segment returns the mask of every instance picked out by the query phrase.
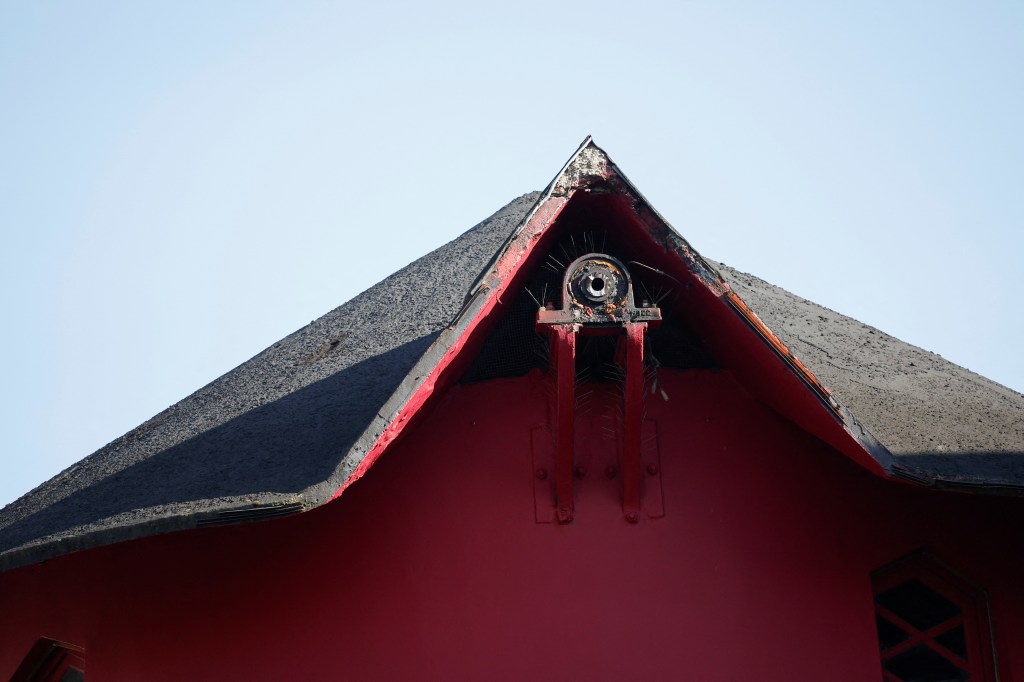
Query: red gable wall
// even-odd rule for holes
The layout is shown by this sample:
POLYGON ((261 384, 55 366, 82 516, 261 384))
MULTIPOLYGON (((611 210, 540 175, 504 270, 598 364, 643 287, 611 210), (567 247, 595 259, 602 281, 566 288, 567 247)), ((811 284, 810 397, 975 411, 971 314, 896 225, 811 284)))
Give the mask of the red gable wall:
POLYGON ((587 471, 577 485, 577 516, 571 525, 536 524, 531 428, 548 422, 549 385, 528 377, 453 387, 408 437, 389 450, 366 476, 330 505, 298 516, 255 524, 176 533, 75 554, 0 575, 0 679, 6 679, 40 635, 85 646, 88 679, 525 679, 876 680, 880 678, 870 571, 924 546, 989 589, 1002 680, 1024 679, 1024 505, 1017 499, 931 492, 880 480, 755 402, 724 372, 662 370, 660 380, 670 400, 648 397, 647 418, 657 423, 665 517, 628 525, 602 471, 587 471))

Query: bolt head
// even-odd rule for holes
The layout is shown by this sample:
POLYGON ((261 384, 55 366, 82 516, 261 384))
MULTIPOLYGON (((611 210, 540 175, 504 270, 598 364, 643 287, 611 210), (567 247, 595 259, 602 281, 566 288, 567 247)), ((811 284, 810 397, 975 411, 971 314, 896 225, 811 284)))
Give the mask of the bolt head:
POLYGON ((543 468, 538 468, 535 473, 537 480, 544 480, 547 478, 548 474, 547 470, 543 468))
POLYGON ((606 467, 605 472, 606 477, 610 479, 617 477, 617 469, 614 465, 610 465, 606 467))
POLYGON ((578 466, 574 468, 574 474, 577 479, 583 479, 586 474, 586 470, 583 466, 578 466))
POLYGON ((626 514, 625 518, 629 523, 634 524, 638 523, 639 519, 639 515, 636 511, 631 511, 626 514))
POLYGON ((652 463, 647 465, 646 470, 649 475, 653 476, 657 476, 659 473, 659 468, 657 464, 652 463))

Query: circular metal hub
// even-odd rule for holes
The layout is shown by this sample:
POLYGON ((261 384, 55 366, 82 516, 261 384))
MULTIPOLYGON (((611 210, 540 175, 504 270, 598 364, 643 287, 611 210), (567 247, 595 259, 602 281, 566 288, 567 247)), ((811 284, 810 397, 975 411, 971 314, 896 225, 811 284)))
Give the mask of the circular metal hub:
POLYGON ((613 262, 599 258, 593 258, 580 263, 571 276, 570 288, 572 294, 578 305, 585 306, 591 306, 603 304, 607 302, 617 302, 625 296, 628 290, 628 286, 625 275, 613 262))

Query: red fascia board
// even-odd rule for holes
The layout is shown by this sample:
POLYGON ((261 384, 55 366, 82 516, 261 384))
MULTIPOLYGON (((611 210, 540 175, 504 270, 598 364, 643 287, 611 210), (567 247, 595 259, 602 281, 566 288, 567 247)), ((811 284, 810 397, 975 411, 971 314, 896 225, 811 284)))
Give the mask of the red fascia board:
POLYGON ((353 483, 363 476, 385 451, 405 430, 433 394, 455 380, 491 327, 484 322, 496 318, 495 309, 504 303, 503 296, 509 289, 516 291, 523 265, 537 249, 543 235, 568 203, 570 196, 549 196, 542 200, 525 225, 510 241, 474 289, 464 308, 434 342, 410 373, 418 384, 386 426, 362 460, 339 488, 331 495, 332 500, 338 497, 353 483))
POLYGON ((822 384, 731 290, 712 267, 664 221, 610 161, 602 173, 581 178, 568 191, 556 191, 565 169, 556 177, 521 230, 513 236, 472 291, 466 305, 422 357, 398 391, 411 390, 407 398, 393 414, 355 469, 330 498, 335 499, 364 474, 425 407, 431 395, 453 382, 490 329, 495 310, 503 304, 502 295, 522 282, 523 266, 544 240, 557 218, 573 197, 598 185, 622 223, 638 231, 636 245, 678 279, 698 282, 703 295, 693 297, 706 324, 701 326, 729 365, 738 371, 762 400, 872 473, 889 479, 890 473, 853 432, 842 407, 822 384))
POLYGON ((714 337, 713 343, 728 363, 759 398, 809 432, 820 438, 875 475, 890 478, 890 471, 884 464, 891 456, 867 434, 863 437, 870 442, 866 445, 856 433, 862 427, 853 424, 852 417, 813 374, 700 257, 696 255, 690 267, 691 272, 703 265, 708 270, 695 278, 706 295, 701 297, 710 323, 702 326, 714 337), (709 306, 708 297, 715 302, 709 306))
POLYGON ((786 346, 746 308, 733 292, 727 291, 717 298, 723 313, 718 316, 723 322, 723 335, 733 337, 719 344, 735 371, 761 399, 810 433, 820 438, 866 469, 879 476, 889 477, 888 471, 860 442, 851 431, 841 407, 811 373, 793 357, 786 346))
POLYGON ((695 329, 761 400, 808 432, 820 438, 875 475, 892 478, 886 463, 892 456, 856 423, 853 417, 818 379, 727 285, 710 265, 655 212, 627 181, 619 178, 606 178, 622 192, 615 197, 602 197, 602 209, 616 213, 619 224, 635 233, 630 242, 642 255, 646 264, 662 270, 683 286, 686 305, 697 322, 695 329))

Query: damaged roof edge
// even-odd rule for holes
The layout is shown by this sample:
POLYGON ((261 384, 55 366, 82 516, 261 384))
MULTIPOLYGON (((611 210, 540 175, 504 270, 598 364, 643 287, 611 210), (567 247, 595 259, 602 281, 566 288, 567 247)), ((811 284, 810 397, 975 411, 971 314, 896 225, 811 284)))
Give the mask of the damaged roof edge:
POLYGON ((892 477, 895 456, 876 439, 864 425, 859 422, 852 411, 838 401, 832 393, 792 352, 772 331, 741 299, 716 272, 721 284, 725 288, 722 297, 733 311, 737 315, 750 327, 788 368, 792 373, 796 375, 843 427, 844 431, 852 437, 880 468, 876 473, 892 477))
POLYGON ((521 262, 529 256, 539 234, 555 219, 568 200, 555 198, 549 192, 541 195, 475 282, 463 306, 450 323, 430 345, 343 459, 333 479, 342 483, 330 495, 330 499, 336 499, 353 483, 364 475, 393 441, 399 437, 413 417, 431 396, 446 370, 478 326, 498 303, 499 299, 521 262), (526 226, 534 226, 527 232, 526 226))
POLYGON ((487 303, 487 292, 483 291, 472 297, 457 317, 434 341, 424 353, 342 460, 333 479, 341 483, 330 495, 330 499, 336 499, 353 483, 363 476, 392 442, 398 438, 408 421, 433 393, 441 374, 458 351, 460 340, 467 331, 476 326, 487 303))
POLYGON ((592 146, 604 155, 610 172, 616 176, 633 196, 668 231, 675 250, 693 274, 730 307, 769 347, 808 388, 860 446, 869 457, 876 462, 880 470, 873 473, 892 477, 896 457, 875 438, 850 410, 841 404, 827 387, 808 369, 782 341, 749 307, 731 288, 711 261, 704 258, 654 207, 605 152, 588 137, 577 152, 574 159, 588 146, 592 146))
POLYGON ((694 274, 719 297, 724 299, 731 309, 764 340, 769 347, 809 389, 835 418, 847 433, 879 468, 875 473, 895 481, 939 489, 1021 494, 1024 490, 1024 486, 1002 481, 966 481, 914 471, 899 462, 897 457, 863 424, 852 410, 841 402, 833 393, 749 307, 730 286, 713 262, 705 258, 665 219, 615 163, 608 154, 588 137, 550 185, 546 194, 538 201, 538 205, 545 199, 570 164, 590 146, 602 155, 608 167, 608 175, 614 175, 651 216, 667 228, 676 251, 694 274))
POLYGON ((729 289, 749 295, 764 319, 763 326, 778 325, 782 334, 773 334, 784 348, 801 341, 811 348, 800 363, 823 384, 836 382, 829 391, 838 404, 844 428, 883 469, 886 479, 942 490, 1020 495, 1023 491, 1024 453, 1020 415, 1021 395, 947 361, 936 362, 936 354, 907 344, 863 323, 844 316, 749 275, 711 261, 729 289), (946 413, 938 419, 956 436, 940 438, 932 408, 922 415, 921 392, 936 400, 935 381, 957 384, 958 394, 946 398, 946 413), (805 341, 799 329, 827 332, 830 336, 820 346, 805 341), (934 449, 924 447, 919 453, 911 449, 929 435, 935 435, 934 449), (888 386, 858 375, 866 371, 869 378, 879 372, 891 379, 888 386), (970 415, 971 431, 962 431, 962 415, 970 415), (903 422, 892 420, 893 409, 902 415, 903 422), (966 410, 971 402, 987 412, 966 410), (991 387, 996 390, 979 394, 978 389, 991 387), (907 427, 923 429, 918 437, 907 427), (900 370, 904 366, 915 367, 915 360, 920 369, 900 370), (869 425, 882 429, 877 436, 869 425), (815 319, 814 325, 807 327, 809 317, 815 319))
POLYGON ((343 459, 333 479, 342 482, 329 497, 335 499, 352 483, 362 477, 403 430, 405 425, 426 401, 466 335, 473 330, 494 305, 495 297, 521 260, 528 255, 533 240, 552 222, 573 192, 586 185, 584 177, 615 178, 625 189, 657 222, 668 230, 674 250, 688 268, 753 331, 808 389, 876 466, 875 474, 892 477, 894 457, 824 386, 730 288, 718 271, 691 246, 654 208, 603 150, 588 136, 560 170, 475 281, 462 308, 449 325, 431 345, 343 459), (558 201, 555 207, 548 206, 553 199, 558 201), (594 153, 587 159, 588 150, 594 153))
MULTIPOLYGON (((353 483, 364 475, 393 441, 397 439, 412 416, 426 401, 432 393, 441 373, 448 367, 464 337, 474 329, 496 303, 496 298, 519 262, 530 253, 533 241, 555 217, 568 200, 564 197, 554 206, 550 206, 560 182, 579 161, 588 149, 595 149, 608 166, 612 165, 605 152, 593 142, 592 136, 588 135, 561 168, 483 270, 468 292, 463 306, 446 328, 430 346, 342 460, 333 479, 342 483, 330 494, 330 499, 336 499, 353 483), (523 239, 524 232, 531 224, 536 228, 523 239)), ((616 167, 613 171, 620 177, 624 177, 616 167)))
MULTIPOLYGON (((542 205, 549 200, 554 192, 557 182, 588 147, 592 146, 603 152, 593 143, 592 136, 588 135, 559 171, 540 194, 535 203, 527 213, 522 221, 513 231, 495 255, 488 263, 470 289, 466 297, 467 305, 491 275, 497 264, 505 255, 521 233, 532 220, 542 205)), ((455 325, 459 317, 463 314, 464 307, 453 320, 450 326, 455 325)))

